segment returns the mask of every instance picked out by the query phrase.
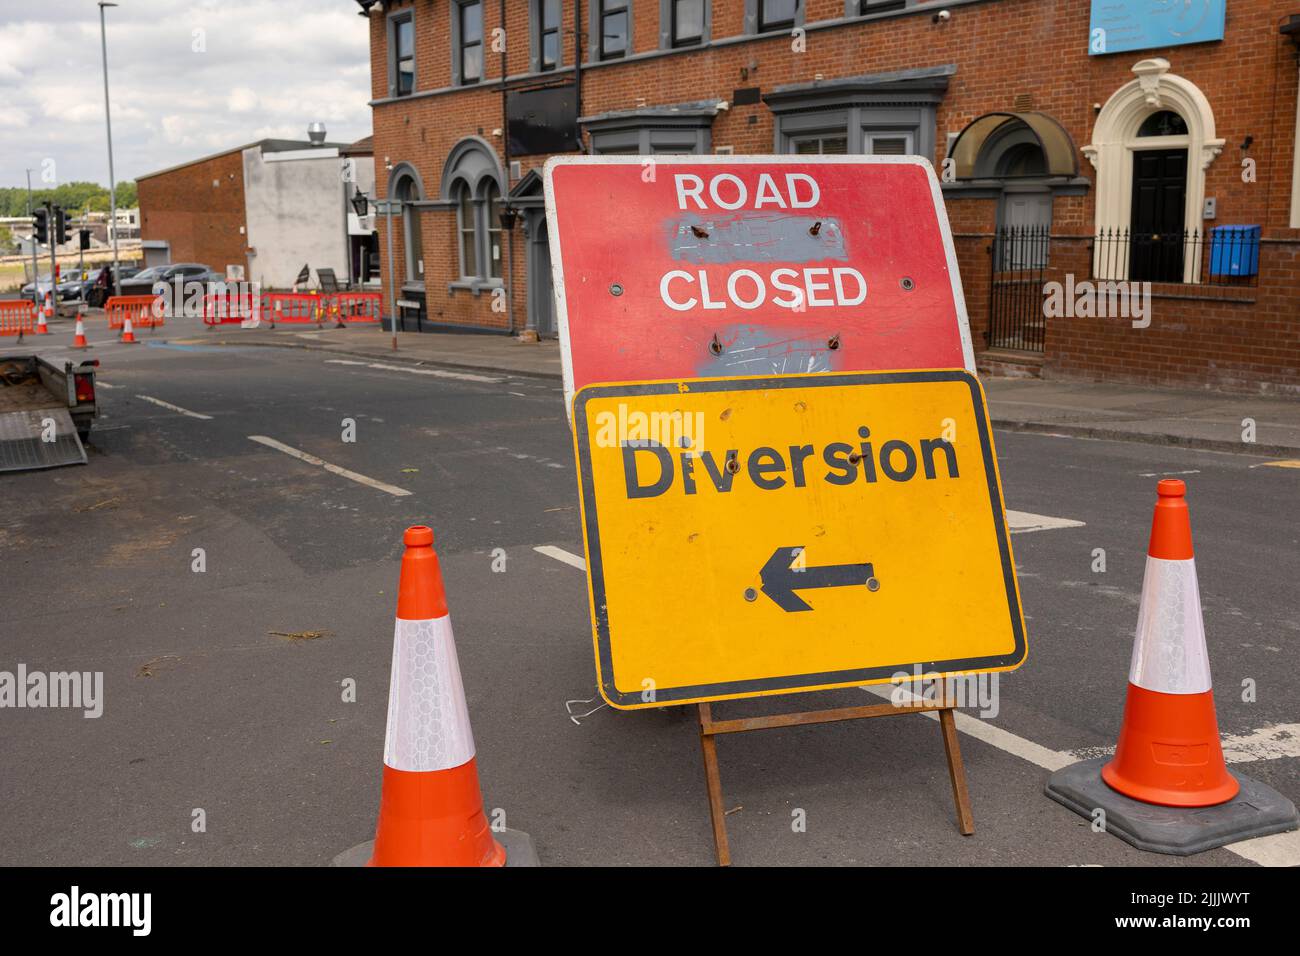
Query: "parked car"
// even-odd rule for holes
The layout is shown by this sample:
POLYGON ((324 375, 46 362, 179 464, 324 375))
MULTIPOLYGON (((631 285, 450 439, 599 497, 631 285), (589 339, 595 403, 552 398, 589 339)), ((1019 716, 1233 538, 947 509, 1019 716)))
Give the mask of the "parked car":
POLYGON ((26 299, 31 299, 38 285, 41 297, 43 300, 45 293, 49 290, 51 283, 50 274, 41 274, 36 282, 29 282, 24 285, 21 291, 21 296, 26 299))
MULTIPOLYGON (((62 279, 58 285, 57 294, 59 301, 76 300, 80 283, 70 279, 62 279)), ((39 284, 42 300, 50 285, 50 278, 48 274, 40 275, 39 284)), ((26 299, 31 299, 34 292, 34 283, 29 282, 21 289, 21 296, 26 299)))
POLYGON ((122 295, 152 295, 154 285, 159 282, 164 282, 170 285, 175 283, 178 276, 186 283, 197 282, 205 284, 220 281, 221 277, 205 265, 196 263, 173 263, 148 268, 119 283, 122 295))

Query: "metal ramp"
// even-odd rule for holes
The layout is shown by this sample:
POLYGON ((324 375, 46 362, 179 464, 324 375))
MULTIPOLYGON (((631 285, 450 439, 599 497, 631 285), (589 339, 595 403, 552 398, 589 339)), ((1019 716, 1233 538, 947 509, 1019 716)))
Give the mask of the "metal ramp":
POLYGON ((74 464, 87 464, 86 452, 66 407, 48 407, 0 413, 0 472, 42 469, 74 464), (55 441, 45 441, 49 420, 53 420, 55 441))

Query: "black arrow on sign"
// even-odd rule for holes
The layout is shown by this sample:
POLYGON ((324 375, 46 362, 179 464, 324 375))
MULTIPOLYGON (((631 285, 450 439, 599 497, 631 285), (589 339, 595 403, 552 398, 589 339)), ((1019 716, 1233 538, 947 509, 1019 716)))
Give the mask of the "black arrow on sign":
POLYGON ((869 563, 833 565, 795 569, 790 566, 803 553, 804 547, 782 547, 775 550, 760 571, 761 591, 786 612, 808 611, 814 609, 794 592, 805 589, 867 585, 873 591, 878 588, 870 586, 875 582, 873 565, 869 563))

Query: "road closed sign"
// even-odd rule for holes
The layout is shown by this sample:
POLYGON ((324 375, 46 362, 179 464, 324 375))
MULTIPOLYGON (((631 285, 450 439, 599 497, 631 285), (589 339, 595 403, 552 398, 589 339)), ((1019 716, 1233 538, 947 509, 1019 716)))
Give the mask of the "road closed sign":
POLYGON ((628 709, 885 682, 901 672, 913 677, 1015 669, 1026 656, 1026 639, 990 430, 980 384, 964 369, 701 379, 587 386, 576 394, 573 411, 596 659, 602 696, 613 706, 628 709))
POLYGON ((553 157, 545 166, 548 229, 567 403, 575 390, 591 383, 683 377, 722 377, 819 372, 974 366, 964 301, 949 227, 932 166, 920 157, 696 156, 553 157))

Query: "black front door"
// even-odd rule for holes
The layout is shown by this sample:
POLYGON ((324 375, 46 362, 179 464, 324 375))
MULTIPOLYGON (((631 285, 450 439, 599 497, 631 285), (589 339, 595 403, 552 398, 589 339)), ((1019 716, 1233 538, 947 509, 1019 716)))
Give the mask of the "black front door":
POLYGON ((1134 281, 1181 282, 1183 277, 1187 149, 1143 150, 1134 152, 1134 167, 1130 237, 1130 279, 1134 281))

